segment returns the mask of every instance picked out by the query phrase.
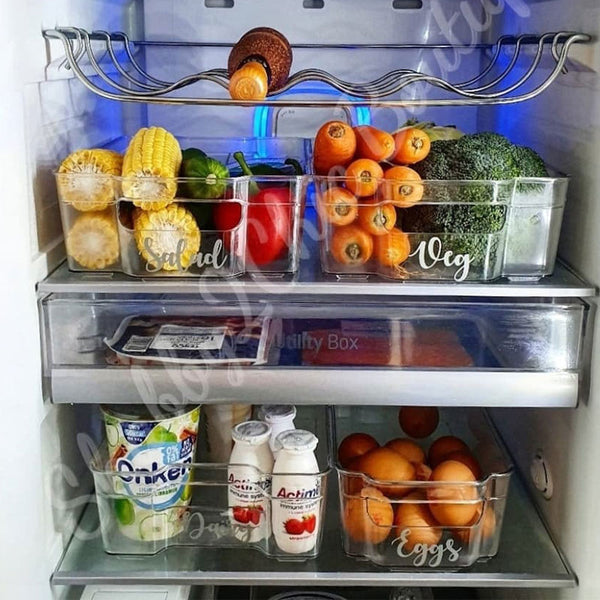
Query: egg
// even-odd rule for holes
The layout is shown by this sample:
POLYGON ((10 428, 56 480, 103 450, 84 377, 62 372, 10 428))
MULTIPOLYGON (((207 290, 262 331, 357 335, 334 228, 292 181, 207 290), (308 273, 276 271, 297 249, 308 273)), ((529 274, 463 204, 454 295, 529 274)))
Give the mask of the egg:
POLYGON ((478 522, 481 516, 481 507, 478 508, 474 517, 467 525, 470 528, 457 528, 452 534, 465 545, 470 543, 472 536, 481 535, 481 540, 484 541, 489 539, 494 535, 496 527, 496 518, 492 503, 487 503, 485 508, 483 517, 478 526, 474 527, 478 522))
POLYGON ((375 544, 383 542, 388 536, 391 531, 394 518, 394 511, 390 502, 378 489, 371 487, 365 487, 360 492, 360 496, 345 497, 344 502, 343 517, 342 522, 348 537, 355 542, 375 544))
POLYGON ((444 436, 439 438, 430 446, 428 454, 430 467, 434 468, 443 461, 445 456, 455 451, 463 451, 470 452, 469 447, 460 439, 454 436, 444 436))
POLYGON ((455 461, 460 462, 469 468, 473 474, 476 480, 480 480, 483 475, 482 470, 478 462, 475 458, 470 452, 460 451, 455 451, 450 453, 444 457, 444 461, 451 460, 455 461))
POLYGON ((364 433, 354 433, 345 437, 340 444, 338 448, 338 460, 341 466, 345 468, 347 467, 350 460, 362 455, 375 448, 379 447, 379 443, 371 435, 364 433))
POLYGON ((434 486, 427 489, 427 497, 431 502, 429 509, 439 524, 450 526, 465 526, 473 519, 480 507, 481 503, 476 502, 478 498, 478 488, 473 484, 476 480, 469 468, 460 462, 449 460, 441 463, 434 469, 431 475, 430 482, 437 482, 444 483, 444 485, 434 486), (460 485, 463 481, 467 485, 460 485))
MULTIPOLYGON (((379 483, 389 482, 392 483, 399 482, 414 481, 415 477, 415 469, 414 465, 401 455, 389 448, 381 447, 372 450, 358 458, 356 462, 358 469, 379 483)), ((408 493, 413 488, 409 486, 383 485, 378 488, 387 496, 394 497, 400 497, 408 493)))
POLYGON ((417 481, 429 481, 432 473, 432 469, 428 465, 424 463, 415 464, 415 477, 417 481))
POLYGON ((423 544, 429 546, 433 546, 439 543, 444 529, 438 525, 428 508, 426 503, 419 503, 415 501, 426 501, 425 495, 421 492, 412 492, 404 498, 398 505, 394 519, 394 536, 404 538, 403 551, 412 551, 417 544, 423 544))
POLYGON ((385 447, 389 448, 403 456, 411 463, 424 463, 426 459, 425 454, 421 447, 413 441, 406 438, 397 438, 386 443, 385 447))
POLYGON ((404 406, 399 411, 398 418, 401 429, 408 435, 414 438, 426 438, 434 432, 439 423, 439 410, 435 407, 404 406))

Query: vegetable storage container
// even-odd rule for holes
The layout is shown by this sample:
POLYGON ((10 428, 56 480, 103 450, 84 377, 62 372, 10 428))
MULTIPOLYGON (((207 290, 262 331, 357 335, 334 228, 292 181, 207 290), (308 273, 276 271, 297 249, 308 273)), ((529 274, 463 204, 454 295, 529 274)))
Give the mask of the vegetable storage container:
MULTIPOLYGON (((479 463, 484 474, 478 481, 464 482, 415 480, 411 481, 378 481, 336 462, 339 488, 342 539, 345 552, 349 555, 367 559, 376 564, 392 568, 441 568, 448 569, 466 567, 482 558, 494 556, 498 550, 512 467, 485 413, 479 409, 444 409, 441 413, 439 426, 427 439, 415 440, 425 451, 439 436, 452 435, 464 440, 479 463), (475 514, 469 522, 451 526, 438 524, 432 506, 447 512, 469 510, 475 514)), ((378 407, 377 412, 367 407, 334 407, 334 437, 336 449, 347 435, 358 432, 370 434, 381 444, 404 435, 398 424, 398 407, 378 407)))
POLYGON ((361 186, 343 177, 315 177, 316 191, 315 201, 321 232, 321 264, 324 272, 334 274, 341 278, 374 275, 401 280, 491 281, 500 277, 538 279, 553 272, 568 183, 566 178, 517 179, 492 181, 405 181, 377 179, 375 193, 370 196, 357 196, 354 192, 362 193, 361 186))
POLYGON ((189 140, 181 140, 182 144, 199 147, 226 165, 234 176, 221 179, 198 177, 123 177, 108 174, 56 173, 57 183, 69 268, 75 271, 96 271, 123 272, 134 277, 173 276, 200 277, 232 277, 246 273, 274 275, 296 272, 298 265, 306 179, 297 173, 306 171, 310 164, 310 141, 299 138, 208 138, 189 140), (241 153, 250 170, 246 176, 233 157, 241 153))
POLYGON ((116 472, 109 467, 109 458, 104 451, 99 451, 90 462, 100 518, 100 528, 105 551, 112 554, 137 555, 151 555, 171 546, 189 546, 209 548, 236 548, 242 551, 250 549, 258 550, 270 557, 283 561, 304 561, 317 556, 320 548, 325 512, 327 481, 331 463, 330 435, 331 431, 330 414, 328 408, 304 407, 298 412, 297 425, 315 433, 319 440, 316 452, 320 470, 315 476, 318 483, 316 490, 310 497, 318 501, 318 512, 315 516, 317 534, 315 546, 310 550, 299 554, 285 552, 279 548, 271 531, 271 520, 274 503, 306 502, 306 499, 282 498, 268 491, 272 475, 249 465, 242 465, 244 472, 250 474, 247 490, 257 498, 257 505, 264 507, 256 519, 237 514, 227 498, 230 486, 236 485, 227 464, 205 462, 208 450, 205 438, 198 440, 198 462, 183 464, 171 463, 155 471, 138 471, 116 472), (123 503, 140 502, 146 510, 153 513, 152 535, 145 536, 124 535, 128 525, 123 523, 123 503), (188 507, 179 505, 164 508, 164 496, 161 492, 169 485, 168 480, 172 472, 179 476, 188 507), (252 529, 264 523, 268 534, 257 541, 250 541, 252 529), (184 481, 180 476, 183 470, 188 474, 184 481))

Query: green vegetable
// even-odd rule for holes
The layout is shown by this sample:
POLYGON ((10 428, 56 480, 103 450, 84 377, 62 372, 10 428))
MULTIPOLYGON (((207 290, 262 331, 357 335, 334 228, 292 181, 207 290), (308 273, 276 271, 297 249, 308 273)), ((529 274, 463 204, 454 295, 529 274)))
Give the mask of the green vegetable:
MULTIPOLYGON (((489 205, 494 198, 493 186, 473 184, 458 187, 441 185, 428 187, 429 198, 434 201, 455 203, 445 205, 423 204, 400 211, 403 231, 457 235, 446 236, 445 248, 459 254, 470 253, 474 265, 482 265, 489 250, 489 237, 483 234, 499 233, 503 230, 506 220, 506 205, 489 205), (470 203, 464 206, 456 203, 470 203)), ((503 136, 493 133, 482 133, 473 135, 466 135, 456 140, 444 140, 432 142, 430 154, 421 162, 414 165, 414 169, 426 180, 510 180, 517 177, 547 177, 547 172, 543 161, 532 149, 515 146, 503 136)))
POLYGON ((182 188, 184 197, 196 199, 214 199, 222 197, 225 191, 227 182, 223 180, 229 177, 229 171, 226 166, 214 159, 204 156, 194 156, 183 161, 180 173, 181 177, 192 178, 198 178, 198 181, 189 180, 183 183, 182 188))
POLYGON ((191 158, 196 158, 207 157, 206 153, 201 150, 197 148, 192 147, 184 150, 183 149, 182 156, 183 161, 187 160, 191 158))
POLYGON ((279 176, 302 175, 304 174, 302 167, 296 159, 289 158, 284 161, 284 164, 292 168, 293 172, 291 173, 289 168, 278 168, 266 163, 258 163, 254 164, 250 167, 247 162, 244 155, 241 151, 233 153, 233 157, 240 166, 243 174, 248 175, 248 171, 251 170, 252 175, 259 176, 279 176))

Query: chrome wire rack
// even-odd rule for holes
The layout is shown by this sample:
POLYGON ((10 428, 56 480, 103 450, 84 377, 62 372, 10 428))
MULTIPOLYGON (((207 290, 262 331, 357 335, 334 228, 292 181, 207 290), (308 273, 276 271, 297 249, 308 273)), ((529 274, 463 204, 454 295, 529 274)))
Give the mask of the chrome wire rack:
MULTIPOLYGON (((494 44, 483 44, 468 47, 489 49, 491 56, 488 64, 477 76, 467 81, 451 83, 442 78, 409 69, 397 69, 369 82, 360 83, 345 81, 321 69, 304 69, 291 75, 286 85, 276 93, 259 102, 236 101, 226 97, 187 97, 176 93, 199 82, 210 82, 227 91, 229 81, 227 69, 214 69, 192 74, 175 81, 165 81, 152 76, 136 57, 137 49, 144 46, 218 47, 231 45, 210 43, 133 41, 123 32, 87 31, 73 26, 44 31, 44 38, 61 40, 66 54, 62 66, 70 70, 91 91, 105 98, 119 101, 164 104, 220 105, 251 106, 255 105, 309 107, 350 105, 402 107, 480 105, 510 104, 532 99, 548 88, 566 69, 570 48, 575 44, 591 42, 591 35, 564 31, 535 35, 503 36, 494 44), (308 99, 285 93, 295 88, 301 94, 303 83, 322 84, 339 92, 339 96, 308 99), (398 97, 402 91, 416 84, 425 84, 426 88, 442 91, 441 97, 405 98, 398 97), (551 61, 551 69, 541 68, 543 58, 551 61), (533 52, 524 52, 525 47, 533 48, 533 52), (515 77, 517 64, 521 74, 515 77)), ((342 47, 347 48, 440 49, 455 49, 453 45, 421 45, 417 44, 342 46, 304 44, 293 47, 306 48, 342 47)))

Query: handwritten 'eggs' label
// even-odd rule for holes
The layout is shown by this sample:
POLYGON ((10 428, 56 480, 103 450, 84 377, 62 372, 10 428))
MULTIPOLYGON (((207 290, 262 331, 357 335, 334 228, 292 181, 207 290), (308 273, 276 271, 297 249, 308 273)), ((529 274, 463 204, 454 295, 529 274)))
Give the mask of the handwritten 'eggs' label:
POLYGON ((438 567, 444 559, 451 563, 458 561, 462 548, 454 546, 455 541, 451 538, 447 539, 445 543, 431 545, 420 543, 415 543, 411 550, 406 549, 411 530, 407 528, 402 530, 401 535, 392 541, 392 545, 397 544, 396 552, 400 558, 412 558, 413 565, 417 567, 421 567, 426 565, 432 567, 438 567))

